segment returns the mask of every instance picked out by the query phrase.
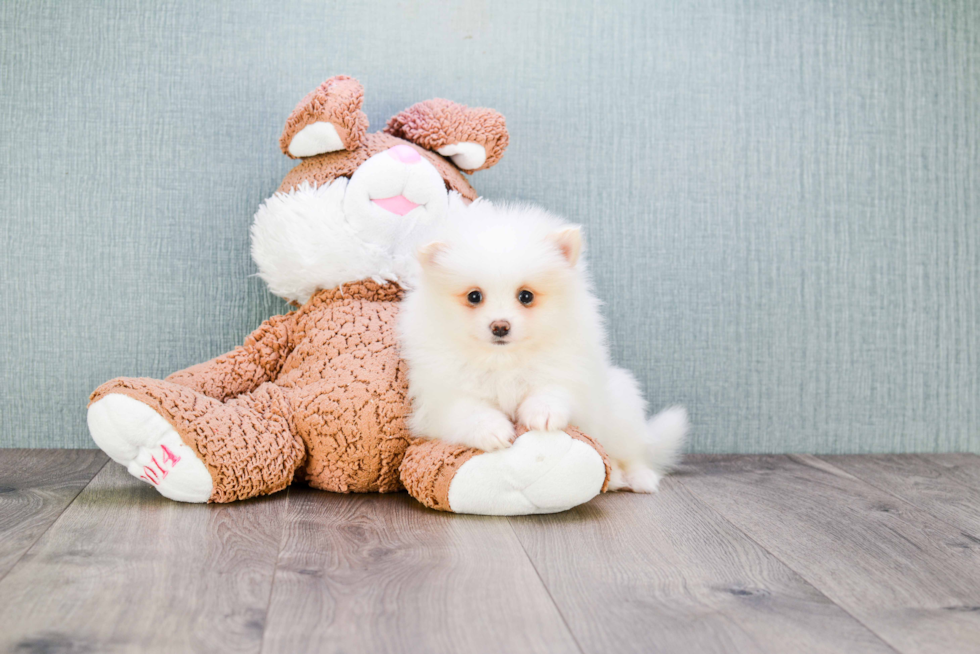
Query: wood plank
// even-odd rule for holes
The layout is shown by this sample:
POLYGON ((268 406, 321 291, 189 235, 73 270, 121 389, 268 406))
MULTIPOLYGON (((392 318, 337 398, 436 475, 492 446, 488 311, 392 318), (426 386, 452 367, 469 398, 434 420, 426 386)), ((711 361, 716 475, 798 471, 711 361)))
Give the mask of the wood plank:
POLYGON ((810 456, 713 457, 695 456, 697 473, 684 478, 684 485, 733 524, 772 553, 895 648, 904 653, 973 652, 980 650, 980 542, 916 507, 866 483, 820 459, 810 456))
POLYGON ((192 505, 173 502, 158 495, 150 486, 131 477, 120 465, 109 463, 0 583, 0 651, 124 651, 157 652, 259 651, 286 503, 286 494, 226 505, 192 505))
POLYGON ((929 456, 903 454, 897 455, 826 456, 818 457, 880 489, 899 497, 958 528, 980 541, 980 489, 964 485, 953 478, 944 468, 933 463, 929 456))
POLYGON ((980 490, 980 456, 969 453, 948 453, 944 454, 927 454, 919 455, 934 465, 942 469, 946 477, 975 490, 980 490))
POLYGON ((425 652, 480 653, 577 651, 577 647, 505 518, 444 514, 425 509, 407 495, 336 495, 300 488, 291 490, 285 540, 279 559, 263 652, 425 652))
POLYGON ((61 514, 64 510, 107 462, 108 458, 100 450, 48 450, 2 449, 0 453, 0 580, 4 577, 21 557, 61 514))
POLYGON ((891 648, 792 571, 694 497, 676 476, 665 479, 658 495, 608 494, 564 514, 514 519, 513 527, 584 652, 736 653, 741 652, 894 652, 891 648))

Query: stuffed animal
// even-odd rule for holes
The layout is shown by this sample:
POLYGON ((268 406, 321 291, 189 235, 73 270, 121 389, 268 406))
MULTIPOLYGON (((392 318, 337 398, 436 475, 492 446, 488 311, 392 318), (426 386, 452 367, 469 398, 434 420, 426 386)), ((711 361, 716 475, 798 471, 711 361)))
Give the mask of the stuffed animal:
POLYGON ((453 512, 506 515, 562 511, 589 500, 607 486, 610 465, 600 445, 572 427, 562 432, 520 432, 511 448, 489 453, 439 441, 414 438, 406 429, 406 365, 399 357, 394 325, 404 287, 416 272, 415 251, 428 233, 446 219, 451 203, 473 201, 477 196, 464 175, 497 164, 509 140, 501 114, 437 99, 418 103, 390 119, 384 131, 368 134, 361 84, 340 75, 325 82, 300 102, 287 120, 279 145, 287 156, 302 159, 256 213, 251 232, 253 258, 270 290, 297 306, 295 311, 268 319, 235 350, 162 379, 115 378, 93 391, 87 421, 94 440, 110 457, 170 499, 187 502, 229 502, 280 491, 295 481, 332 492, 393 492, 405 490, 429 508, 453 512))

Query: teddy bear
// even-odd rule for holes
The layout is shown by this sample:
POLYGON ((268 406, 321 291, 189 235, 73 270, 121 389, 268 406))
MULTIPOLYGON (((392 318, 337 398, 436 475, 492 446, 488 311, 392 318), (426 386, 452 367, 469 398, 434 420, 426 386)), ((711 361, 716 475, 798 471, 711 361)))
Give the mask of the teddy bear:
POLYGON ((557 512, 585 503, 607 487, 610 471, 608 458, 599 444, 572 426, 562 431, 519 431, 511 447, 491 453, 413 435, 408 431, 407 368, 399 353, 395 327, 400 301, 417 270, 416 250, 448 217, 453 203, 468 203, 478 197, 465 176, 497 164, 509 142, 504 117, 491 109, 471 108, 440 98, 417 103, 390 119, 383 131, 368 133, 361 84, 350 76, 333 76, 301 100, 286 122, 279 144, 284 154, 300 161, 256 212, 251 230, 252 255, 269 290, 291 303, 296 310, 269 318, 232 351, 160 379, 119 377, 100 385, 91 395, 86 419, 94 441, 106 454, 168 499, 186 502, 229 502, 277 492, 298 481, 331 492, 407 492, 428 508, 450 512, 501 515, 557 512))

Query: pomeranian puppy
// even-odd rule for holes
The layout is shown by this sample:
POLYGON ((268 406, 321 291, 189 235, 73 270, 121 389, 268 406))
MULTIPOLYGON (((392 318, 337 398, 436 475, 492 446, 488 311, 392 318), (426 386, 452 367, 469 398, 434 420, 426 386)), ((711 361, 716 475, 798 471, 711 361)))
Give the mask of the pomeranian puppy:
POLYGON ((668 408, 648 421, 645 402, 631 373, 611 364, 603 322, 582 255, 582 231, 539 208, 477 201, 467 207, 457 204, 438 239, 418 251, 421 272, 402 304, 399 321, 402 355, 409 365, 410 428, 417 436, 441 439, 488 451, 509 447, 515 436, 515 422, 532 430, 560 430, 573 424, 601 443, 612 461, 611 489, 654 492, 662 475, 678 461, 688 427, 687 411, 679 407, 668 408))

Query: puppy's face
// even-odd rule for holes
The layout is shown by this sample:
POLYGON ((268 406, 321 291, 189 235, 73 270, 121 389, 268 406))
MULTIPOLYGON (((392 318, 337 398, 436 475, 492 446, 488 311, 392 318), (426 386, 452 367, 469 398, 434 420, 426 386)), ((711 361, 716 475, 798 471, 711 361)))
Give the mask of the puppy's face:
POLYGON ((510 233, 491 234, 480 243, 454 244, 433 243, 419 250, 419 258, 428 290, 440 309, 440 318, 454 335, 482 348, 503 352, 534 345, 560 330, 569 313, 576 264, 581 246, 581 231, 576 227, 553 232, 545 238, 530 242, 510 233))

